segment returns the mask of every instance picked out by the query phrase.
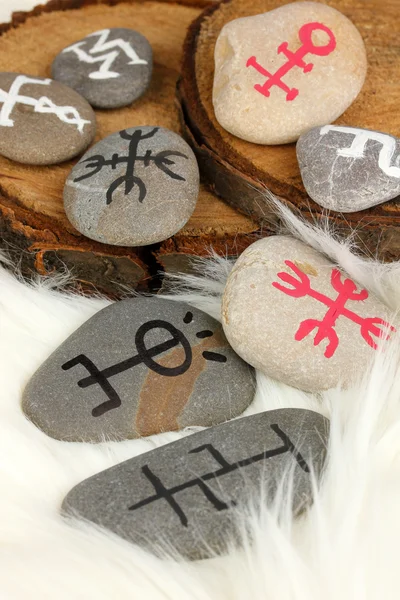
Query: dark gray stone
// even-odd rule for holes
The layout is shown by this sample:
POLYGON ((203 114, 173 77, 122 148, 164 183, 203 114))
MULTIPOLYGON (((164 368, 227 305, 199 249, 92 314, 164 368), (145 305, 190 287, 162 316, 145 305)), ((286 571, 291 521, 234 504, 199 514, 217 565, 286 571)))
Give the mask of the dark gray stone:
POLYGON ((50 165, 68 160, 84 151, 94 138, 96 127, 95 115, 88 102, 73 90, 58 82, 40 77, 16 73, 6 72, 0 74, 0 154, 12 160, 22 163, 34 165, 50 165))
POLYGON ((57 55, 52 65, 52 77, 74 89, 89 101, 91 105, 98 108, 116 108, 129 105, 143 95, 150 83, 152 71, 152 50, 150 44, 144 36, 136 31, 124 28, 114 28, 94 32, 83 39, 69 46, 57 55))
POLYGON ((67 179, 64 190, 64 204, 67 216, 76 229, 86 236, 102 243, 124 246, 142 246, 162 241, 173 235, 185 225, 195 208, 199 191, 199 172, 197 162, 193 152, 186 142, 176 133, 161 127, 144 126, 129 129, 110 135, 91 148, 74 167, 67 179))
POLYGON ((328 125, 312 129, 300 137, 297 143, 297 156, 304 185, 309 196, 316 202, 325 208, 342 212, 355 212, 366 209, 392 199, 400 195, 400 139, 380 132, 344 126, 328 125))
POLYGON ((97 313, 69 337, 45 362, 33 376, 26 387, 23 397, 23 410, 35 425, 54 438, 67 441, 81 441, 100 442, 106 439, 120 440, 145 436, 165 431, 178 430, 191 425, 208 426, 222 422, 239 415, 248 407, 254 397, 254 385, 251 368, 238 357, 229 345, 218 322, 204 313, 186 304, 157 298, 137 298, 117 302, 97 313))
POLYGON ((192 559, 208 557, 211 551, 222 552, 228 539, 237 537, 235 514, 242 509, 251 498, 257 502, 262 498, 271 502, 279 489, 287 499, 288 487, 293 480, 292 508, 296 515, 312 501, 312 481, 309 472, 313 471, 318 479, 324 465, 329 426, 328 420, 318 413, 300 409, 280 409, 245 417, 197 433, 129 460, 89 478, 72 489, 64 500, 62 510, 70 515, 85 519, 110 530, 124 538, 156 552, 169 544, 184 556, 192 559))

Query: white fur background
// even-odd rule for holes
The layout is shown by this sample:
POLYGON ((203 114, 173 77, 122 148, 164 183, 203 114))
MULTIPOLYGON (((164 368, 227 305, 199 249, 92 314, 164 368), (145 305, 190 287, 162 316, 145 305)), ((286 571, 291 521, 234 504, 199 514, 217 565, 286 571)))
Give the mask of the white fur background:
MULTIPOLYGON (((66 523, 58 514, 61 501, 70 488, 83 479, 121 461, 189 433, 164 434, 147 439, 96 445, 60 442, 47 437, 25 419, 19 406, 23 387, 41 362, 74 330, 108 301, 71 296, 56 290, 63 282, 51 279, 28 285, 0 266, 0 600, 126 600, 398 600, 400 593, 400 569, 398 563, 400 535, 400 344, 397 338, 384 354, 377 353, 375 364, 366 367, 364 378, 353 390, 331 390, 316 398, 258 375, 257 397, 249 412, 288 406, 311 408, 331 417, 331 437, 326 475, 310 511, 294 523, 288 512, 279 513, 279 505, 258 511, 249 508, 246 518, 252 530, 252 545, 244 535, 242 550, 232 547, 228 555, 196 563, 159 559, 124 541, 87 525, 66 523)), ((292 233, 325 253, 363 286, 374 292, 396 312, 400 306, 400 265, 385 265, 353 256, 350 241, 340 244, 328 232, 307 226, 286 214, 287 226, 292 233)), ((222 259, 205 262, 201 278, 185 280, 193 291, 180 290, 181 297, 218 318, 221 292, 231 265, 222 259)), ((0 0, 0 20, 5 21, 11 9, 31 8, 32 0, 0 0)))

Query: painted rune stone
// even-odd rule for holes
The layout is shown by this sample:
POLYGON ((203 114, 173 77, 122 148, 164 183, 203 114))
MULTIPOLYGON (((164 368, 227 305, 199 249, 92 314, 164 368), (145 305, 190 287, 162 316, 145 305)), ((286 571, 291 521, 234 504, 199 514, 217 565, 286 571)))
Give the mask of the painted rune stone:
POLYGON ((257 504, 274 501, 278 489, 291 504, 296 515, 312 501, 312 472, 318 480, 323 469, 329 432, 329 422, 322 415, 308 410, 287 408, 265 412, 235 420, 194 434, 129 460, 89 478, 72 489, 64 500, 62 507, 64 513, 93 522, 156 553, 171 546, 184 556, 193 559, 205 558, 213 552, 224 553, 226 543, 231 540, 240 541, 240 536, 236 524, 237 515, 252 501, 257 504), (291 500, 287 495, 290 482, 294 483, 291 500))
POLYGON ((396 331, 393 320, 384 304, 338 269, 324 256, 305 244, 288 236, 274 236, 257 241, 247 248, 237 261, 227 281, 222 304, 222 322, 227 339, 235 350, 243 359, 269 376, 305 391, 315 392, 342 384, 347 387, 360 376, 373 358, 378 347, 384 347, 387 339, 396 331))
POLYGON ((52 66, 52 77, 76 90, 94 107, 107 109, 123 107, 132 103, 144 94, 150 83, 152 71, 152 49, 146 38, 138 32, 130 29, 122 28, 113 28, 97 31, 88 35, 83 39, 69 46, 61 51, 54 60, 52 66))
POLYGON ((304 185, 309 196, 320 205, 331 210, 345 212, 354 212, 366 209, 392 199, 400 195, 400 139, 381 132, 345 126, 326 125, 311 130, 301 136, 297 143, 297 156, 304 185))
POLYGON ((121 300, 102 310, 80 327, 50 356, 29 381, 23 396, 23 410, 33 423, 48 435, 60 440, 100 442, 106 439, 121 440, 181 429, 188 426, 208 426, 222 422, 241 414, 254 399, 254 386, 252 369, 238 357, 229 345, 218 322, 203 312, 183 303, 157 298, 147 298, 121 300))
POLYGON ((298 2, 287 4, 263 14, 240 18, 229 22, 222 29, 215 46, 215 69, 213 91, 213 104, 217 121, 229 132, 247 141, 262 144, 280 144, 296 141, 301 134, 316 126, 332 122, 346 110, 358 95, 364 83, 367 67, 366 51, 360 33, 348 18, 338 11, 324 4, 313 2, 298 2))
POLYGON ((47 165, 56 164, 70 159, 84 151, 94 138, 96 127, 95 113, 87 101, 73 90, 62 84, 51 79, 3 71, 0 75, 0 154, 17 162, 34 165, 47 165))
POLYGON ((76 229, 86 236, 102 243, 124 246, 142 246, 162 241, 173 235, 185 225, 195 208, 199 191, 199 171, 195 155, 187 143, 177 134, 163 127, 143 126, 120 131, 105 138, 92 147, 74 167, 67 178, 64 190, 64 205, 67 216, 76 229))

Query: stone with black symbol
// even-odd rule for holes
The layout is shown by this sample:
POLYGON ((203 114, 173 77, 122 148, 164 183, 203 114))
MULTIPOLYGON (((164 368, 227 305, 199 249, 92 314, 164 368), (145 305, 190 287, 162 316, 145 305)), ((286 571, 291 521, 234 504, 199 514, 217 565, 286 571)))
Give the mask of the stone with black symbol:
POLYGON ((291 502, 295 514, 301 512, 312 500, 312 472, 318 480, 323 468, 329 432, 329 422, 321 414, 301 409, 279 409, 242 418, 192 435, 119 464, 84 481, 71 490, 64 500, 62 507, 64 513, 90 521, 156 553, 170 546, 184 556, 193 559, 205 558, 213 552, 223 553, 227 542, 231 540, 240 541, 236 519, 249 502, 258 503, 273 502, 278 489, 285 502, 291 482, 293 486, 291 502))
POLYGON ((315 392, 340 385, 349 386, 360 378, 376 355, 377 348, 386 348, 388 339, 399 329, 398 321, 378 298, 339 269, 325 256, 298 240, 288 236, 274 236, 259 240, 248 247, 238 259, 228 278, 222 301, 222 324, 228 340, 237 353, 247 362, 270 377, 306 391, 315 392))
POLYGON ((363 210, 400 196, 400 139, 381 132, 345 126, 329 125, 313 129, 301 136, 297 143, 297 156, 304 185, 307 192, 313 200, 325 208, 346 213, 363 210))
POLYGON ((0 76, 0 154, 16 162, 33 165, 51 165, 71 159, 85 150, 93 140, 96 129, 96 121, 94 111, 84 98, 68 87, 51 79, 17 73, 3 72, 0 76))
POLYGON ((73 168, 66 181, 64 192, 64 206, 69 219, 76 229, 89 238, 104 243, 123 246, 143 246, 162 241, 173 235, 184 226, 192 214, 196 204, 199 191, 199 172, 195 155, 183 138, 168 129, 150 126, 143 126, 120 131, 105 138, 91 148, 73 168))
POLYGON ((100 442, 106 439, 120 440, 180 429, 189 426, 210 426, 238 416, 248 407, 254 397, 254 383, 251 368, 238 357, 229 345, 218 322, 206 314, 186 304, 158 298, 138 298, 117 302, 100 311, 70 336, 46 361, 33 376, 26 387, 23 397, 23 409, 28 418, 48 435, 60 440, 100 442))
POLYGON ((52 74, 53 78, 71 87, 88 100, 91 105, 97 108, 109 109, 122 107, 130 104, 142 96, 150 84, 152 72, 152 49, 147 39, 140 33, 131 29, 123 28, 113 28, 98 31, 91 33, 84 38, 68 46, 59 53, 52 64, 52 74))

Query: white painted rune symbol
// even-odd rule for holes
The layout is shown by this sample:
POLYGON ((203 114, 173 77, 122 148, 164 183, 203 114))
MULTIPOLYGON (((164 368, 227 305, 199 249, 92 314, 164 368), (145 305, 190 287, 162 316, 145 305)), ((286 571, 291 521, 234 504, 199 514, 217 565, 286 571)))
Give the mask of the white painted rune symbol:
POLYGON ((111 41, 107 41, 110 33, 110 29, 105 29, 91 34, 87 36, 88 38, 94 36, 99 36, 99 38, 91 49, 87 52, 80 47, 86 44, 85 40, 72 45, 63 50, 63 52, 75 52, 80 61, 91 64, 98 63, 102 63, 98 70, 93 71, 89 74, 89 78, 94 79, 106 79, 119 77, 120 73, 110 70, 113 63, 120 54, 122 50, 130 60, 129 65, 148 64, 146 60, 140 58, 130 44, 130 43, 120 38, 111 41))
MULTIPOLYGON (((396 143, 395 139, 388 135, 378 132, 342 126, 334 126, 326 125, 320 129, 320 135, 325 135, 332 131, 338 131, 342 133, 352 134, 354 138, 350 146, 337 149, 337 155, 340 156, 354 158, 363 158, 366 145, 369 140, 376 141, 382 145, 379 155, 379 167, 385 174, 391 177, 400 178, 400 166, 396 166, 391 164, 396 148, 396 143)), ((400 154, 396 160, 397 165, 400 163, 400 154)))
POLYGON ((49 98, 45 96, 36 99, 26 95, 20 94, 21 87, 26 84, 45 85, 51 85, 52 79, 40 79, 19 75, 15 79, 11 85, 8 92, 0 88, 0 103, 3 103, 0 112, 0 126, 9 127, 13 127, 14 123, 11 114, 16 104, 21 104, 34 107, 34 113, 53 114, 65 123, 75 125, 81 134, 84 126, 91 122, 81 118, 79 113, 76 108, 69 106, 58 106, 49 98))

